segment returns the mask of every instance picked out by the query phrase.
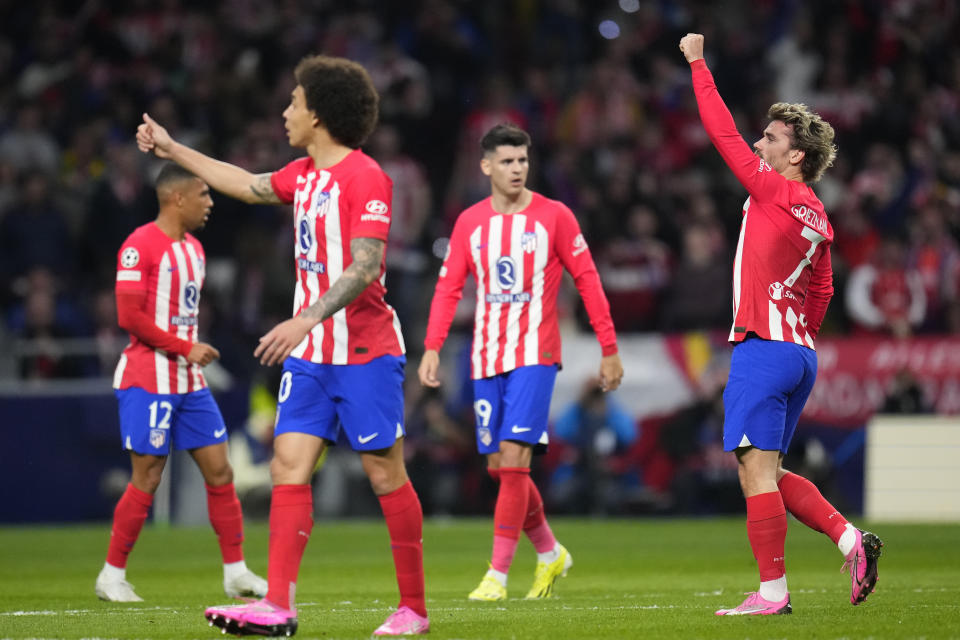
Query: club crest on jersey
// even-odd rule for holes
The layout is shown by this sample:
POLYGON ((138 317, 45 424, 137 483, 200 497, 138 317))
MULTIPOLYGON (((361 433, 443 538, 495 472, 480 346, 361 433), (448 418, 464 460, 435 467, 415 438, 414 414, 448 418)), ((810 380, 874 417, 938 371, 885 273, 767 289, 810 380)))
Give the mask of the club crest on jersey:
POLYGON ((188 311, 193 311, 197 309, 200 296, 200 290, 198 284, 194 281, 191 280, 186 283, 184 290, 184 305, 188 311))
POLYGON ((317 196, 313 209, 313 213, 316 218, 323 218, 328 211, 330 202, 330 191, 321 191, 317 196))
POLYGON ((497 273, 497 278, 499 286, 503 289, 512 289, 516 282, 516 264, 512 257, 508 256, 502 256, 496 261, 497 273))
POLYGON ((303 217, 298 224, 298 247, 301 253, 308 253, 313 245, 313 239, 309 220, 303 217))
POLYGON ((485 446, 489 446, 492 442, 492 437, 490 429, 486 427, 480 427, 478 430, 478 436, 480 440, 485 446))
POLYGON ((521 236, 521 246, 524 252, 529 254, 534 252, 538 245, 537 236, 535 232, 524 232, 521 236))
POLYGON ((120 260, 122 266, 129 269, 137 265, 139 261, 139 252, 134 247, 129 247, 122 252, 120 260))
POLYGON ((150 445, 155 448, 159 448, 163 446, 165 442, 166 436, 164 429, 150 429, 149 438, 150 445))
POLYGON ((588 247, 587 243, 582 233, 580 233, 574 238, 573 243, 573 247, 572 256, 576 257, 586 251, 588 247))

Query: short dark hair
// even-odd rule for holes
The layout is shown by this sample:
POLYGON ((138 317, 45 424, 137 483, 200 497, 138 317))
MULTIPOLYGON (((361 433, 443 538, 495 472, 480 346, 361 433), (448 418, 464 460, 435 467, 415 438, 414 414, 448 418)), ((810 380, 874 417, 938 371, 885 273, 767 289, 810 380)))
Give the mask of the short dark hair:
POLYGON ((354 149, 359 148, 374 130, 378 120, 379 96, 365 67, 348 59, 323 55, 305 56, 297 65, 294 72, 297 82, 304 90, 307 108, 313 111, 332 137, 340 143, 354 149))
POLYGON ((515 124, 509 123, 501 123, 490 129, 482 138, 480 142, 482 149, 486 152, 494 152, 498 146, 523 146, 530 147, 531 143, 531 139, 528 133, 515 124))
POLYGON ((197 179, 196 175, 176 163, 170 162, 166 162, 163 166, 157 176, 155 183, 156 188, 160 188, 168 184, 189 179, 197 179))
POLYGON ((177 164, 172 162, 167 162, 161 169, 156 179, 155 184, 158 200, 162 206, 168 196, 171 185, 189 180, 195 180, 199 177, 177 164))
POLYGON ((833 127, 818 114, 814 112, 805 104, 779 102, 770 106, 767 116, 771 120, 779 120, 792 128, 792 147, 804 151, 804 159, 801 165, 802 176, 805 183, 814 183, 820 180, 827 168, 832 167, 838 149, 834 143, 835 133, 833 127))

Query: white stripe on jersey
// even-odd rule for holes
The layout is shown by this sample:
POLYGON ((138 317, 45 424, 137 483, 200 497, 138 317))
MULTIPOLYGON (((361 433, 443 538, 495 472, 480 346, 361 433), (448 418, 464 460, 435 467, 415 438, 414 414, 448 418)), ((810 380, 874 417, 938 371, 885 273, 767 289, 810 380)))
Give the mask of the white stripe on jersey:
POLYGON ((750 197, 748 196, 743 205, 743 215, 734 263, 733 284, 733 325, 730 332, 729 340, 734 340, 737 315, 740 303, 741 289, 742 265, 742 260, 745 232, 747 224, 747 218, 750 205, 750 197))
POLYGON ((791 328, 793 341, 798 344, 803 345, 803 340, 797 330, 798 318, 792 307, 787 307, 785 318, 788 325, 791 328))
MULTIPOLYGON (((176 260, 180 283, 177 302, 177 317, 183 317, 191 315, 187 308, 185 295, 186 289, 185 283, 189 281, 189 273, 184 253, 179 243, 175 243, 171 246, 176 260)), ((188 379, 185 359, 177 354, 175 358, 177 375, 177 393, 186 393, 188 389, 188 379)), ((176 334, 179 339, 190 340, 190 327, 181 323, 176 330, 176 334)))
POLYGON ((805 257, 799 264, 794 271, 783 283, 786 287, 792 287, 803 271, 806 267, 811 264, 811 259, 819 244, 826 239, 823 235, 804 225, 801 233, 802 237, 810 241, 811 245, 810 249, 806 252, 805 257))
POLYGON ((481 367, 481 356, 483 345, 483 319, 485 311, 485 271, 481 253, 482 227, 478 227, 469 237, 469 248, 477 271, 476 275, 477 295, 476 300, 473 345, 473 351, 471 356, 473 377, 480 377, 481 367))
MULTIPOLYGON (((113 389, 119 389, 121 384, 123 375, 127 364, 127 357, 125 352, 122 353, 115 371, 113 382, 113 389)), ((129 343, 126 347, 130 347, 129 343)))
MULTIPOLYGON (((503 215, 496 215, 490 219, 489 233, 487 240, 487 253, 490 293, 497 294, 502 292, 499 281, 499 273, 497 264, 502 248, 503 215)), ((489 315, 488 319, 486 353, 487 353, 486 376, 492 376, 496 374, 496 361, 499 355, 498 351, 500 332, 500 324, 499 320, 502 304, 492 303, 487 306, 484 299, 483 304, 487 307, 489 315)))
POLYGON ((773 301, 768 301, 768 322, 771 339, 774 340, 783 341, 783 334, 782 327, 783 317, 782 315, 773 301))
POLYGON ((539 331, 543 314, 543 297, 545 285, 545 270, 549 257, 548 253, 549 247, 547 230, 539 222, 535 222, 534 229, 537 239, 534 257, 534 273, 531 285, 532 298, 529 304, 528 319, 528 327, 525 340, 524 366, 539 365, 539 331))
MULTIPOLYGON (((168 253, 164 253, 159 265, 158 272, 156 305, 154 318, 156 326, 162 330, 168 331, 169 325, 169 310, 172 279, 170 268, 170 258, 168 253)), ((157 383, 157 393, 164 394, 171 393, 170 385, 169 362, 163 351, 156 349, 154 353, 156 379, 157 383)))
MULTIPOLYGON (((513 286, 510 293, 521 293, 525 282, 524 265, 524 255, 521 238, 526 224, 527 216, 520 214, 513 214, 510 235, 510 255, 516 265, 515 278, 513 286)), ((519 302, 509 303, 507 318, 506 337, 503 356, 503 370, 507 371, 516 368, 516 353, 519 343, 520 329, 519 325, 520 317, 524 310, 524 304, 519 302)))
MULTIPOLYGON (((296 286, 293 312, 294 316, 306 305, 310 305, 319 298, 319 274, 309 272, 303 273, 296 262, 301 250, 300 221, 307 221, 311 237, 311 245, 306 255, 307 260, 318 262, 319 245, 315 236, 317 199, 330 176, 329 172, 310 172, 305 179, 301 176, 297 177, 298 185, 302 183, 306 186, 297 189, 295 196, 296 202, 294 224, 296 228, 294 254, 296 269, 296 286), (319 181, 314 189, 313 183, 319 176, 319 181)), ((291 352, 292 356, 301 357, 305 354, 307 347, 312 343, 315 353, 322 350, 324 330, 321 323, 317 323, 314 327, 295 349, 291 352)), ((312 361, 317 362, 316 356, 311 356, 312 361)))
MULTIPOLYGON (((195 318, 199 319, 199 305, 200 295, 205 278, 205 267, 202 266, 199 256, 193 244, 189 243, 185 243, 186 252, 193 265, 193 272, 198 288, 197 308, 194 313, 195 318)), ((206 385, 202 375, 201 368, 197 365, 188 363, 187 366, 190 373, 193 377, 193 383, 194 391, 201 388, 206 385)), ((189 333, 191 342, 195 343, 199 341, 199 327, 198 322, 191 325, 189 333)))
MULTIPOLYGON (((330 191, 330 195, 324 222, 325 228, 328 282, 331 284, 341 277, 344 269, 344 248, 342 235, 339 197, 341 193, 338 182, 334 184, 330 191)), ((347 312, 345 306, 337 311, 332 315, 333 323, 332 331, 333 343, 332 364, 339 364, 344 365, 348 363, 348 344, 349 336, 347 324, 347 312)), ((324 172, 324 183, 329 179, 330 173, 324 172)), ((314 357, 315 362, 319 361, 314 357)))
MULTIPOLYGON (((402 332, 398 316, 393 307, 384 301, 384 303, 392 315, 393 318, 392 325, 396 335, 401 351, 405 352, 405 344, 403 339, 402 332)), ((385 287, 386 279, 386 272, 384 271, 380 278, 380 284, 385 287)))

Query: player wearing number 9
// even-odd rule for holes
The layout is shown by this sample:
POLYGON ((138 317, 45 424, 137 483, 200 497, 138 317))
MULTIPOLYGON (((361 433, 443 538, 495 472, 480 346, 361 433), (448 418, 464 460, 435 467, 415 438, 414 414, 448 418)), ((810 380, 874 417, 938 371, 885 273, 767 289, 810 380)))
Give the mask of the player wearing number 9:
POLYGON ((171 447, 190 451, 206 482, 209 517, 219 540, 224 566, 224 589, 229 596, 263 596, 268 584, 246 568, 242 550, 243 530, 241 508, 233 484, 233 472, 227 457, 226 425, 206 384, 201 368, 220 356, 214 346, 198 341, 198 319, 200 295, 205 274, 204 250, 191 232, 205 226, 213 204, 208 185, 193 174, 171 163, 162 168, 155 183, 160 207, 156 221, 139 227, 128 237, 118 252, 116 291, 119 324, 132 337, 119 362, 113 379, 119 406, 122 447, 130 453, 133 477, 116 507, 106 562, 96 581, 95 592, 103 600, 122 602, 141 600, 126 580, 126 562, 147 516, 171 447))
POLYGON ((784 555, 788 510, 803 523, 831 537, 847 560, 852 580, 851 603, 862 603, 874 586, 880 542, 873 534, 856 529, 805 479, 782 468, 782 462, 815 379, 817 362, 814 342, 833 292, 830 247, 834 234, 823 205, 809 184, 817 182, 835 158, 834 129, 804 104, 775 103, 768 110, 769 123, 751 150, 741 137, 703 58, 704 36, 687 33, 679 45, 691 69, 693 86, 705 132, 747 193, 733 272, 733 325, 728 338, 734 346, 729 377, 725 391, 724 449, 737 455, 740 483, 746 499, 748 537, 759 568, 761 587, 737 607, 717 611, 717 615, 758 615, 792 613, 792 606, 787 588, 784 555))

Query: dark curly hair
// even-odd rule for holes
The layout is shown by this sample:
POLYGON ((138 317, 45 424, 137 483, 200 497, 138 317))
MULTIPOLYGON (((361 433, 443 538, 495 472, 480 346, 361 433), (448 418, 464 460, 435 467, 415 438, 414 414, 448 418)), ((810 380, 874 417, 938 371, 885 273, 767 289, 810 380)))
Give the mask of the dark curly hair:
POLYGON ((832 126, 819 115, 801 103, 790 103, 778 102, 770 107, 767 115, 770 120, 778 120, 792 127, 792 147, 804 151, 805 155, 801 167, 803 180, 807 183, 814 183, 819 181, 826 169, 832 166, 838 148, 833 144, 835 134, 832 126))
POLYGON ((297 82, 304 90, 307 108, 313 111, 332 137, 342 144, 354 149, 359 148, 374 130, 378 120, 379 96, 367 71, 359 64, 347 59, 322 55, 304 57, 296 67, 294 72, 297 82))

